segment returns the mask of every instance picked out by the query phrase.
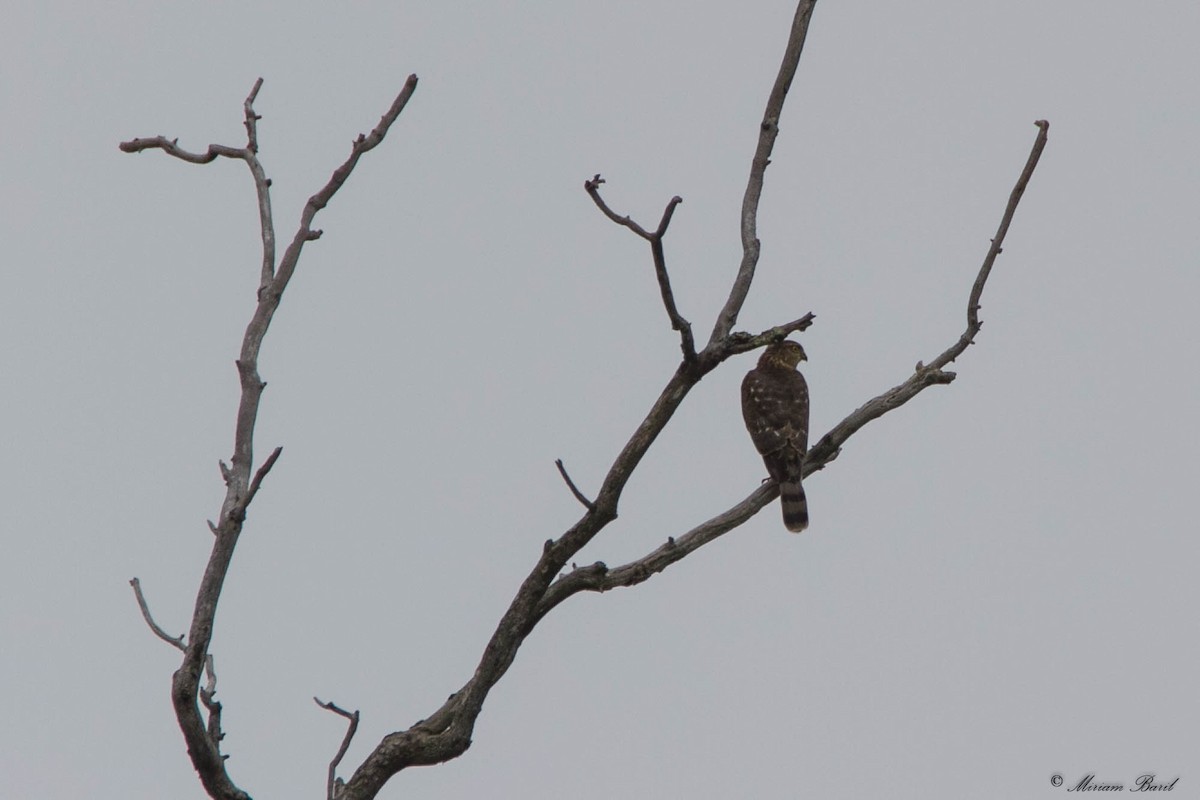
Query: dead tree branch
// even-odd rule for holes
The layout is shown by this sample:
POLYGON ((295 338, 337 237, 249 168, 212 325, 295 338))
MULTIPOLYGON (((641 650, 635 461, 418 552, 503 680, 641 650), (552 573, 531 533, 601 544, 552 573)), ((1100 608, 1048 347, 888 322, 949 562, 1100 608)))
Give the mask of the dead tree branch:
MULTIPOLYGON (((763 483, 741 502, 680 536, 671 538, 646 556, 613 569, 602 562, 575 568, 557 578, 568 560, 616 516, 616 501, 625 482, 640 458, 692 386, 709 370, 733 354, 758 348, 812 324, 812 314, 758 334, 734 333, 705 349, 694 368, 683 362, 637 431, 615 461, 594 504, 588 507, 588 513, 559 539, 547 541, 538 563, 522 585, 489 643, 472 679, 434 714, 406 731, 389 734, 346 784, 347 800, 372 797, 393 772, 413 765, 436 763, 458 756, 470 746, 470 732, 487 692, 510 666, 523 639, 546 614, 569 597, 583 591, 597 592, 637 585, 742 524, 779 495, 775 482, 763 483)), ((862 405, 826 434, 810 452, 803 469, 807 476, 835 459, 847 438, 867 423, 907 402, 928 386, 952 382, 954 374, 933 366, 919 365, 910 379, 862 405)), ((987 275, 983 270, 970 297, 975 307, 987 275)), ((1022 192, 1032 169, 1028 164, 1017 186, 1022 192)), ((1036 154, 1045 146, 1043 125, 1034 150, 1036 154)), ((1016 205, 1011 202, 1004 219, 1010 220, 1016 205)), ((989 271, 994 254, 985 263, 989 271)))
POLYGON ((594 507, 593 503, 579 490, 567 472, 561 459, 556 459, 555 463, 562 478, 575 498, 586 508, 590 510, 594 507))
POLYGON ((339 749, 329 764, 327 778, 327 800, 335 800, 340 794, 341 781, 336 776, 337 768, 344 756, 356 732, 359 723, 360 711, 349 712, 339 707, 332 702, 323 702, 314 696, 313 700, 318 706, 348 719, 348 726, 339 749))
POLYGON ((186 634, 181 634, 177 637, 172 637, 154 621, 141 588, 139 579, 135 577, 129 581, 134 590, 136 599, 144 619, 155 635, 172 646, 182 651, 186 650, 184 643, 186 634))
MULTIPOLYGON (((741 262, 705 349, 696 352, 690 325, 677 311, 661 243, 680 198, 671 198, 654 232, 612 211, 599 194, 600 175, 584 183, 586 191, 605 216, 650 242, 662 300, 673 328, 681 333, 682 359, 646 415, 615 458, 591 501, 572 482, 560 459, 556 463, 565 483, 586 510, 579 520, 557 538, 547 540, 491 636, 470 679, 427 718, 384 737, 343 785, 335 774, 356 730, 359 716, 313 698, 321 706, 351 720, 341 747, 329 767, 326 797, 338 800, 371 800, 395 773, 413 766, 438 764, 459 756, 470 747, 476 721, 491 690, 511 666, 523 642, 547 613, 574 594, 637 585, 748 520, 779 494, 773 481, 758 486, 742 501, 634 561, 611 569, 602 562, 565 571, 574 557, 617 517, 622 492, 639 464, 693 387, 724 361, 808 328, 815 317, 810 313, 757 334, 733 331, 753 280, 760 253, 757 226, 758 207, 785 100, 802 53, 815 0, 799 0, 782 61, 766 106, 740 214, 741 262)), ((311 224, 349 176, 361 155, 380 143, 416 88, 416 76, 411 77, 377 127, 354 141, 350 156, 306 203, 296 232, 276 266, 268 181, 258 162, 257 120, 252 104, 262 83, 258 81, 244 104, 247 145, 243 149, 211 145, 205 153, 189 153, 163 137, 130 140, 120 146, 127 153, 156 148, 190 163, 208 163, 221 156, 246 160, 258 191, 264 255, 257 307, 247 329, 237 364, 242 387, 231 463, 221 469, 228 490, 214 529, 214 547, 200 587, 188 639, 171 640, 152 621, 135 580, 134 585, 148 623, 157 634, 185 650, 183 663, 174 676, 172 698, 192 761, 209 795, 224 800, 247 798, 228 776, 220 750, 220 704, 214 700, 215 676, 208 651, 217 602, 248 507, 280 454, 278 447, 251 477, 253 434, 264 383, 258 375, 257 360, 260 346, 305 244, 322 236, 311 224), (201 721, 198 701, 210 712, 207 728, 201 721), (210 680, 202 690, 198 682, 204 667, 210 680)), ((809 475, 835 459, 845 441, 868 422, 907 402, 928 386, 952 382, 955 375, 942 369, 961 354, 979 331, 979 300, 1017 205, 1045 143, 1047 124, 1039 121, 1040 134, 968 299, 968 326, 959 342, 895 387, 865 403, 826 434, 809 453, 803 471, 809 475)))
POLYGON ((683 201, 677 194, 668 202, 656 231, 649 232, 628 216, 620 216, 611 209, 600 195, 599 188, 606 181, 597 173, 593 178, 584 182, 585 190, 600 210, 612 221, 627 228, 650 243, 653 261, 663 303, 673 329, 680 333, 684 360, 690 362, 696 358, 694 339, 690 323, 678 312, 665 263, 663 239, 676 207, 683 201))
POLYGON ((996 258, 1002 250, 1002 244, 1017 207, 1048 140, 1049 123, 1042 119, 1035 123, 1039 130, 1026 163, 1011 193, 997 233, 993 239, 968 296, 966 329, 956 342, 926 365, 918 361, 912 375, 902 383, 871 399, 825 434, 810 451, 806 459, 805 475, 809 472, 809 462, 816 470, 835 458, 846 440, 869 422, 907 402, 928 386, 952 383, 957 374, 942 368, 958 358, 974 340, 982 325, 978 315, 982 294, 996 258))
POLYGON ((1003 242, 1018 205, 1037 165, 1048 139, 1049 121, 1039 120, 1034 123, 1039 131, 1024 168, 1011 193, 999 227, 977 275, 968 299, 967 310, 967 326, 960 340, 930 362, 930 368, 939 369, 954 361, 972 344, 982 325, 978 315, 983 290, 996 258, 1002 251, 1003 242))
POLYGON ((636 586, 710 542, 741 525, 778 496, 778 487, 773 481, 761 485, 741 502, 678 537, 668 537, 666 542, 644 557, 615 568, 609 568, 602 562, 576 568, 557 579, 548 589, 538 607, 537 612, 540 618, 569 597, 582 591, 603 592, 614 588, 636 586))
MULTIPOLYGON (((977 313, 982 292, 1017 206, 1047 141, 1048 121, 1038 121, 1039 132, 1025 167, 1012 192, 998 231, 970 292, 968 303, 968 328, 959 341, 927 366, 919 362, 913 374, 903 383, 870 400, 841 421, 809 451, 804 464, 804 476, 822 469, 839 454, 841 445, 854 433, 871 421, 903 405, 929 386, 952 383, 956 375, 939 368, 960 355, 973 340, 981 325, 977 313)), ((744 523, 778 496, 778 486, 767 481, 736 505, 678 537, 669 537, 665 543, 643 557, 614 569, 601 562, 575 568, 558 578, 547 590, 537 609, 539 618, 571 596, 583 591, 601 592, 642 583, 706 544, 744 523)), ((811 315, 755 336, 747 334, 732 334, 737 352, 763 346, 784 337, 792 330, 804 330, 813 319, 811 315)))
MULTIPOLYGON (((682 330, 683 358, 652 407, 613 462, 596 497, 582 518, 558 538, 546 541, 539 558, 499 622, 471 679, 433 714, 407 730, 387 735, 347 782, 340 800, 367 800, 374 797, 391 776, 407 767, 440 763, 459 756, 469 748, 474 725, 489 692, 510 667, 522 643, 550 607, 546 600, 552 583, 570 560, 616 517, 621 494, 632 473, 691 389, 709 372, 731 356, 762 345, 780 329, 801 330, 811 324, 811 315, 755 337, 745 334, 729 336, 748 291, 758 256, 756 218, 763 177, 778 130, 778 120, 801 55, 814 0, 802 0, 794 17, 784 57, 767 105, 743 206, 741 227, 745 254, 732 291, 704 351, 691 356, 682 330)), ((584 187, 606 216, 646 239, 655 236, 628 218, 617 215, 598 197, 598 175, 584 187)), ((660 240, 677 202, 671 201, 656 232, 660 240)), ((667 300, 665 265, 659 275, 665 304, 667 300)), ((758 500, 767 502, 765 495, 778 490, 771 486, 762 488, 758 500)), ((674 326, 673 299, 667 309, 674 326)), ((711 526, 714 531, 726 524, 724 520, 711 526)))
POLYGON ((281 453, 278 447, 251 478, 254 430, 265 383, 258 374, 258 355, 265 336, 305 244, 320 237, 321 232, 312 228, 313 220, 347 180, 362 155, 379 145, 415 90, 418 78, 412 75, 373 131, 357 137, 345 162, 335 170, 328 182, 306 202, 295 234, 276 267, 275 260, 275 234, 269 194, 270 182, 258 159, 257 115, 253 105, 263 81, 258 79, 243 104, 247 143, 242 149, 211 144, 204 154, 189 153, 164 137, 134 139, 120 144, 121 151, 134 153, 156 148, 190 163, 206 164, 221 156, 243 160, 250 170, 258 199, 263 254, 257 305, 245 332, 237 365, 242 390, 235 425, 234 452, 229 465, 221 464, 227 491, 216 523, 209 523, 216 537, 198 592, 182 664, 173 677, 172 701, 193 764, 209 796, 226 800, 248 800, 248 795, 235 785, 225 769, 225 758, 220 751, 220 704, 214 700, 215 680, 209 649, 217 606, 248 507, 281 453), (208 668, 209 684, 200 688, 201 672, 208 668), (202 703, 210 714, 205 725, 198 706, 202 703))
POLYGON ((727 357, 754 350, 782 340, 793 332, 801 332, 807 329, 815 319, 815 315, 811 312, 795 320, 769 329, 758 334, 751 334, 744 332, 734 332, 726 340, 722 353, 727 357))
POLYGON ((760 255, 760 242, 757 236, 758 208, 763 188, 765 172, 779 131, 779 122, 787 95, 796 72, 816 0, 801 0, 797 6, 782 63, 771 91, 759 130, 759 138, 743 200, 740 228, 743 256, 729 296, 716 321, 706 349, 712 348, 724 342, 733 329, 749 291, 760 255))

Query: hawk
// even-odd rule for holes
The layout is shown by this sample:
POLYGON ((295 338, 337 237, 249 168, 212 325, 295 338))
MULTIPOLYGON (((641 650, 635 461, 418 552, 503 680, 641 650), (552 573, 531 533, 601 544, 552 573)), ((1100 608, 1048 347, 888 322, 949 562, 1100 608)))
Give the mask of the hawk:
POLYGON ((808 525, 808 512, 801 472, 808 444, 809 396, 806 381, 797 368, 799 362, 808 359, 801 345, 791 340, 783 340, 768 347, 761 355, 756 367, 747 373, 742 383, 741 398, 744 421, 755 447, 762 456, 770 476, 778 482, 784 523, 789 532, 802 532, 808 525))

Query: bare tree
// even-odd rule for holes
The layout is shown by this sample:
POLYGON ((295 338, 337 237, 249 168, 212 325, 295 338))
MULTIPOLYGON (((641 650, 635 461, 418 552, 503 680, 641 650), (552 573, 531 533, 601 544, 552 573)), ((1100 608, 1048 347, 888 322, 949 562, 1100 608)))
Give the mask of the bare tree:
MULTIPOLYGON (((599 592, 639 584, 744 522, 779 495, 774 480, 760 484, 735 506, 679 535, 634 561, 611 568, 603 563, 568 567, 572 558, 615 518, 623 489, 649 448, 696 384, 732 356, 762 347, 813 324, 812 312, 755 334, 733 330, 753 281, 758 258, 757 218, 764 177, 779 130, 779 119, 802 52, 815 0, 798 2, 783 59, 766 105, 742 205, 740 227, 743 254, 728 296, 702 349, 697 348, 692 326, 676 306, 667 269, 664 240, 681 197, 671 197, 652 231, 613 210, 600 195, 604 181, 598 174, 584 183, 585 191, 605 216, 648 242, 665 312, 680 341, 681 359, 654 404, 615 459, 593 499, 575 485, 561 461, 556 462, 564 482, 585 510, 577 522, 556 538, 550 538, 487 643, 473 676, 424 720, 384 736, 346 782, 336 779, 337 768, 356 730, 359 714, 316 699, 317 704, 349 720, 343 744, 329 766, 327 796, 332 800, 373 799, 390 778, 407 767, 442 763, 463 754, 469 747, 474 726, 491 689, 507 671, 526 637, 552 609, 578 592, 599 592)), ((250 505, 282 451, 276 448, 255 470, 253 452, 255 425, 265 384, 257 371, 261 345, 306 244, 322 237, 312 222, 348 179, 361 157, 381 143, 416 89, 417 77, 412 75, 373 131, 354 140, 349 156, 304 207, 299 226, 278 260, 269 181, 258 159, 256 98, 263 81, 257 81, 243 105, 247 140, 243 148, 211 144, 204 153, 188 152, 166 137, 132 139, 119 145, 128 154, 155 149, 188 162, 204 165, 224 156, 246 162, 257 194, 263 253, 256 309, 246 329, 237 364, 241 386, 232 459, 219 465, 227 488, 217 521, 208 523, 215 538, 187 634, 172 638, 154 621, 136 577, 131 582, 142 613, 154 633, 183 652, 182 663, 172 678, 172 703, 193 764, 209 796, 223 800, 241 800, 250 796, 229 777, 221 750, 221 705, 216 699, 216 674, 209 649, 217 604, 250 505)), ((865 402, 830 430, 809 450, 803 470, 806 476, 835 460, 843 443, 867 423, 900 406, 931 385, 951 383, 957 375, 945 368, 963 354, 980 330, 979 299, 1019 202, 1047 140, 1048 122, 1037 121, 1039 132, 967 298, 966 327, 956 341, 926 364, 921 361, 904 381, 865 402)))

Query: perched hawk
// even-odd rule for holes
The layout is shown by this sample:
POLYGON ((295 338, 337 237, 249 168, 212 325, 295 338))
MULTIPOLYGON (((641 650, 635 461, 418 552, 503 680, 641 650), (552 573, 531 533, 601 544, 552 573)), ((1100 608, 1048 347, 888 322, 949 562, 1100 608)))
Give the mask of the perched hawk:
POLYGON ((741 396, 744 421, 756 448, 761 455, 770 475, 779 485, 784 524, 790 532, 801 532, 808 526, 808 513, 805 493, 801 481, 801 471, 808 444, 809 398, 806 381, 795 367, 807 357, 800 344, 788 339, 769 346, 761 355, 756 367, 747 374, 742 383, 741 396))

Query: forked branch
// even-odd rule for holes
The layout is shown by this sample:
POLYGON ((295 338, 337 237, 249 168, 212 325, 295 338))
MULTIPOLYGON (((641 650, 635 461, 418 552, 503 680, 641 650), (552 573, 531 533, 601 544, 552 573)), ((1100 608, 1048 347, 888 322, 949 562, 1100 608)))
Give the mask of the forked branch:
MULTIPOLYGON (((813 3, 802 1, 794 18, 784 59, 769 99, 743 207, 743 243, 752 240, 726 306, 703 353, 695 353, 687 324, 680 324, 660 250, 654 252, 661 294, 674 327, 681 332, 683 359, 646 416, 614 460, 596 496, 581 519, 559 537, 545 542, 537 561, 500 620, 471 679, 430 716, 404 731, 390 734, 372 752, 347 783, 340 800, 366 800, 374 797, 392 775, 411 766, 441 763, 462 754, 469 747, 475 722, 489 692, 511 665, 522 643, 546 612, 570 593, 550 594, 551 585, 571 559, 617 516, 617 508, 624 488, 638 464, 693 387, 708 373, 734 354, 757 347, 812 324, 811 314, 757 336, 746 334, 730 335, 757 263, 757 241, 754 232, 762 178, 777 131, 778 118, 800 58, 813 3)), ((599 195, 600 177, 585 183, 585 190, 605 215, 653 244, 661 241, 677 202, 670 202, 655 233, 612 211, 599 195)), ((736 509, 686 540, 686 553, 748 518, 753 505, 766 502, 775 486, 767 486, 745 507, 736 509)), ((658 561, 630 571, 628 586, 653 573, 654 565, 672 563, 670 553, 661 553, 658 561)), ((592 565, 597 574, 605 570, 602 565, 592 565)))
POLYGON ((598 174, 584 183, 585 190, 600 210, 611 220, 617 224, 628 228, 650 244, 654 266, 662 300, 673 329, 680 333, 683 358, 689 363, 697 358, 691 324, 678 312, 665 262, 663 238, 676 208, 682 201, 681 196, 675 196, 668 202, 657 228, 652 232, 648 231, 629 217, 616 214, 601 197, 599 187, 606 181, 598 174))
MULTIPOLYGON (((743 253, 732 286, 703 351, 696 352, 690 324, 677 310, 665 263, 663 239, 680 198, 671 198, 654 232, 612 211, 599 194, 600 175, 584 184, 589 196, 608 218, 649 242, 664 308, 681 338, 682 359, 647 414, 614 459, 593 501, 574 485, 561 461, 556 462, 565 483, 586 510, 574 525, 541 546, 534 565, 500 619, 471 678, 427 718, 383 738, 344 785, 335 774, 356 730, 359 715, 313 698, 320 706, 349 719, 348 730, 327 774, 328 800, 367 800, 374 798, 391 776, 408 767, 440 763, 459 756, 470 747, 474 726, 489 692, 511 666, 523 642, 545 615, 573 594, 637 585, 748 520, 779 494, 773 481, 758 485, 739 503, 627 564, 612 568, 601 562, 567 569, 573 558, 616 518, 622 491, 647 452, 692 389, 705 375, 732 357, 764 346, 812 325, 812 313, 755 334, 733 331, 754 277, 760 251, 757 229, 758 206, 783 107, 801 56, 815 0, 799 0, 783 58, 766 106, 742 206, 739 227, 743 253)), ((217 522, 211 525, 216 538, 186 637, 172 638, 154 624, 135 578, 133 584, 146 621, 159 637, 184 650, 184 661, 174 677, 172 698, 191 758, 210 797, 234 800, 248 797, 229 779, 220 750, 220 704, 215 701, 215 676, 208 651, 216 607, 248 506, 281 453, 278 447, 252 476, 254 428, 264 386, 257 369, 258 351, 305 244, 322 236, 311 223, 347 179, 361 156, 380 143, 416 88, 413 75, 375 129, 353 141, 349 157, 305 206, 293 238, 276 265, 268 180, 258 161, 257 116, 252 107, 262 81, 257 82, 244 104, 247 145, 240 149, 211 144, 204 153, 189 153, 163 137, 130 140, 120 146, 127 153, 156 148, 190 163, 208 163, 219 157, 239 158, 249 165, 258 195, 263 243, 263 261, 257 307, 246 331, 237 365, 242 388, 232 460, 221 469, 228 490, 217 522), (198 687, 202 670, 208 669, 208 685, 198 687), (199 703, 208 710, 208 726, 201 719, 199 703)), ((1045 143, 1048 124, 1039 121, 1040 134, 969 296, 967 329, 958 342, 899 385, 865 403, 833 428, 810 450, 803 470, 807 476, 835 459, 845 441, 864 425, 907 402, 929 386, 948 383, 956 376, 942 368, 963 353, 979 331, 979 300, 1017 205, 1045 143)))
MULTIPOLYGON (((269 190, 271 183, 258 159, 258 115, 253 107, 263 80, 257 80, 243 105, 247 142, 242 148, 211 144, 203 154, 190 153, 165 137, 140 138, 121 143, 120 150, 133 153, 156 148, 190 163, 206 164, 221 156, 245 160, 250 170, 258 199, 262 245, 262 257, 257 306, 245 332, 237 365, 241 386, 235 429, 234 452, 229 465, 221 464, 227 491, 216 523, 209 523, 215 536, 212 552, 198 591, 182 664, 173 677, 172 702, 193 763, 209 796, 226 800, 245 800, 249 796, 235 785, 225 769, 225 758, 220 751, 220 704, 215 699, 215 676, 209 651, 216 609, 248 508, 282 451, 277 447, 252 476, 254 429, 265 383, 258 374, 258 356, 265 336, 305 244, 320 237, 321 232, 311 227, 316 214, 327 205, 348 178, 361 157, 381 142, 415 90, 418 78, 412 75, 375 128, 368 135, 359 135, 352 144, 350 155, 318 192, 308 199, 291 242, 276 266, 275 237, 269 190), (201 673, 207 669, 209 680, 205 688, 200 686, 201 673), (201 716, 200 703, 208 710, 208 725, 201 716)), ((151 623, 139 590, 143 613, 151 623)))
MULTIPOLYGON (((1037 121, 1039 132, 1025 166, 1011 194, 997 233, 972 286, 968 300, 968 327, 961 339, 927 367, 919 362, 913 374, 905 382, 873 398, 842 420, 809 451, 804 464, 804 476, 822 469, 839 455, 841 445, 855 432, 873 420, 903 405, 929 386, 947 384, 954 380, 956 374, 939 368, 962 353, 978 332, 981 324, 977 314, 983 290, 1016 209, 1047 142, 1048 121, 1037 121)), ((696 550, 744 523, 778 496, 778 485, 769 480, 736 505, 677 537, 669 537, 665 543, 643 557, 618 567, 610 568, 602 562, 575 568, 558 578, 547 590, 537 609, 539 619, 569 597, 580 592, 600 592, 640 584, 696 550)), ((747 334, 731 334, 731 348, 740 352, 777 341, 792 330, 804 330, 812 320, 811 315, 754 336, 747 334)))

